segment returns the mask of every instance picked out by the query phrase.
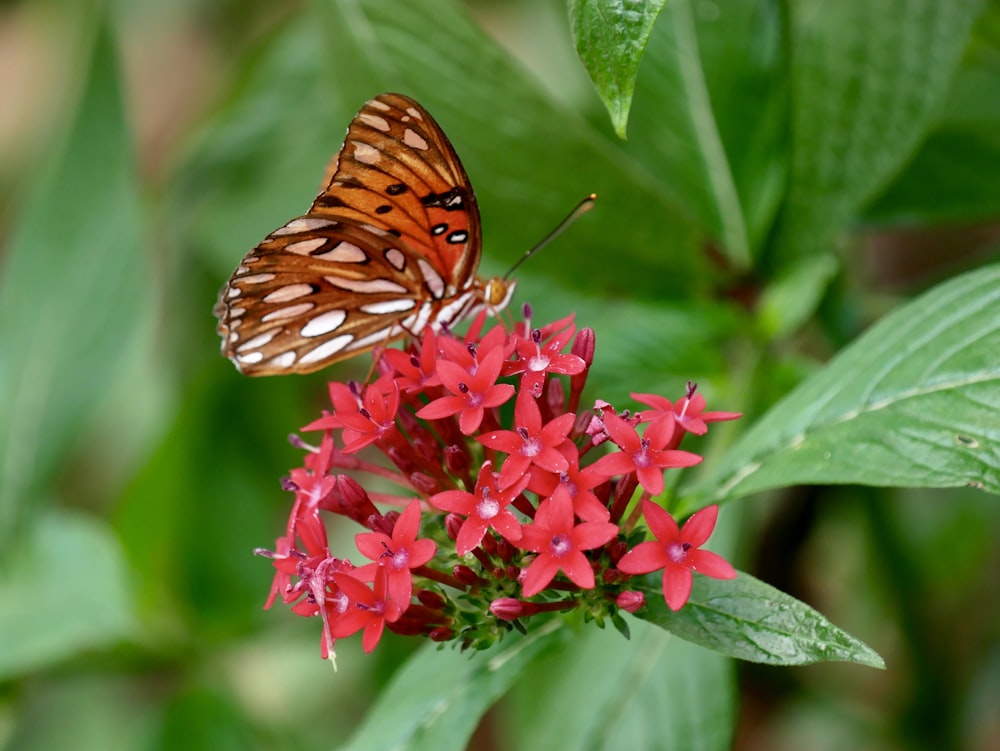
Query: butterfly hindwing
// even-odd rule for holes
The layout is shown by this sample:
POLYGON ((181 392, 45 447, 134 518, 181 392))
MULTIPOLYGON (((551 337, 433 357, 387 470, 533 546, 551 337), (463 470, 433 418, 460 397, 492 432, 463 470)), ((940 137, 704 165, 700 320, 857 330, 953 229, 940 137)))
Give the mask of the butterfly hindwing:
MULTIPOLYGON (((475 276, 482 248, 478 208, 465 171, 442 130, 419 104, 399 94, 383 94, 368 102, 351 122, 344 144, 332 166, 332 176, 308 213, 276 229, 245 257, 221 293, 215 309, 223 351, 245 375, 308 373, 426 327, 455 322, 486 302, 500 308, 486 297, 487 285, 475 276)), ((509 295, 513 286, 493 287, 509 295)))

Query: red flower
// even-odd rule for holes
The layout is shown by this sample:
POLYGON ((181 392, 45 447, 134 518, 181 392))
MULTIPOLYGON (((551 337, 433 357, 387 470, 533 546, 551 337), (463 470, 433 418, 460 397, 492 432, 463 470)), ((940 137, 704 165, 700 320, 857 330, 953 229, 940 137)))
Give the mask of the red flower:
MULTIPOLYGON (((370 566, 382 568, 386 573, 389 599, 394 601, 404 610, 410 605, 412 590, 412 569, 422 566, 432 559, 436 551, 436 544, 428 539, 416 539, 419 530, 421 513, 419 500, 414 499, 396 520, 391 537, 381 532, 364 533, 356 535, 356 544, 361 553, 376 563, 370 566)), ((358 574, 359 578, 368 579, 369 567, 365 565, 358 574)))
MULTIPOLYGON (((517 360, 505 363, 503 374, 508 375, 523 373, 520 388, 536 398, 541 395, 542 387, 547 373, 573 375, 581 373, 586 367, 585 360, 574 354, 560 352, 572 338, 576 327, 570 322, 568 326, 543 345, 541 343, 544 335, 542 329, 532 329, 527 338, 521 337, 516 345, 517 360)), ((555 323, 560 324, 571 319, 564 319, 555 323)))
POLYGON ((540 410, 535 400, 522 391, 516 402, 514 420, 517 427, 514 431, 494 431, 477 437, 477 441, 490 448, 507 453, 500 475, 500 487, 506 487, 525 474, 533 464, 551 472, 565 472, 568 467, 567 458, 557 449, 565 443, 575 420, 575 415, 570 413, 561 415, 543 426, 540 410))
POLYGON ((402 610, 398 603, 388 598, 387 591, 387 577, 385 569, 380 568, 376 573, 374 581, 374 590, 370 589, 362 582, 350 574, 335 573, 333 578, 340 591, 347 596, 349 604, 339 616, 330 623, 330 632, 334 638, 344 638, 364 628, 363 647, 366 653, 370 653, 375 647, 380 639, 386 623, 392 623, 400 617, 402 610))
POLYGON ((707 423, 732 420, 742 417, 741 413, 736 413, 719 411, 705 412, 706 400, 700 393, 695 393, 697 385, 689 382, 686 396, 674 403, 660 395, 636 393, 630 394, 635 400, 654 409, 640 412, 640 423, 667 419, 678 424, 686 431, 700 436, 707 432, 707 423))
POLYGON ((475 493, 457 490, 444 491, 431 496, 430 503, 437 508, 466 516, 456 538, 456 552, 461 557, 480 544, 487 529, 492 528, 510 542, 514 543, 521 538, 521 524, 507 507, 524 489, 528 481, 528 476, 502 490, 497 486, 496 479, 491 469, 491 463, 486 461, 480 470, 475 488, 475 493))
POLYGON ((440 379, 436 373, 437 349, 434 331, 428 326, 420 341, 420 349, 419 356, 408 351, 389 348, 383 352, 382 359, 390 364, 397 374, 396 381, 399 387, 405 392, 420 392, 429 387, 439 385, 440 379))
POLYGON ((643 574, 663 569, 662 588, 665 601, 672 610, 679 610, 687 601, 690 595, 693 580, 692 571, 714 578, 725 579, 735 578, 737 574, 730 564, 720 556, 710 551, 699 549, 709 538, 716 524, 719 506, 709 506, 691 516, 680 530, 671 515, 658 505, 647 500, 643 504, 643 512, 647 525, 657 540, 641 543, 624 555, 618 564, 619 570, 629 574, 643 574))
POLYGON ((568 495, 550 497, 540 503, 533 523, 522 527, 521 539, 514 544, 520 548, 539 553, 524 573, 523 590, 525 597, 534 596, 543 590, 561 569, 572 582, 585 589, 592 589, 595 585, 594 573, 589 560, 581 551, 601 547, 615 537, 619 530, 616 524, 601 522, 584 522, 574 526, 573 507, 568 495))
POLYGON ((528 489, 543 498, 559 494, 565 494, 572 500, 574 513, 584 521, 599 522, 607 522, 610 518, 610 512, 606 505, 593 493, 593 489, 609 479, 609 475, 595 469, 593 465, 580 469, 579 464, 579 453, 575 445, 571 444, 563 448, 567 461, 567 469, 557 474, 539 471, 532 471, 528 489))
POLYGON ((434 400, 419 410, 415 416, 427 420, 433 420, 459 414, 459 427, 464 435, 470 435, 478 429, 482 421, 485 409, 498 406, 509 400, 515 390, 511 384, 496 384, 504 360, 504 351, 500 346, 491 349, 469 369, 449 360, 440 360, 437 365, 437 372, 443 384, 452 394, 434 400))
POLYGON ((649 426, 641 438, 633 426, 609 411, 603 418, 604 425, 610 437, 621 450, 602 457, 592 465, 593 469, 611 475, 627 474, 634 471, 644 489, 653 496, 661 493, 664 487, 663 470, 667 468, 690 467, 702 461, 702 457, 686 451, 664 449, 672 437, 672 426, 663 421, 656 421, 649 426))

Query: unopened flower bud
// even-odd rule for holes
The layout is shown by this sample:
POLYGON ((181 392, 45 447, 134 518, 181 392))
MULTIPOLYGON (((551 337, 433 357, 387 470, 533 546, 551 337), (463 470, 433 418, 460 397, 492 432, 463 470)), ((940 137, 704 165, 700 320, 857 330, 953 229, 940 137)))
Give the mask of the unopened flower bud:
POLYGON ((451 641, 455 636, 453 628, 441 626, 433 629, 428 633, 428 637, 433 641, 440 642, 451 641))
POLYGON ((524 611, 523 603, 519 600, 514 598, 504 597, 495 599, 489 606, 489 610, 494 616, 503 620, 512 621, 521 616, 524 611))
POLYGON ((444 463, 446 468, 453 476, 460 477, 464 477, 468 475, 471 464, 471 458, 469 454, 467 446, 461 444, 449 445, 444 450, 444 463))
POLYGON ((645 598, 644 593, 636 591, 624 591, 617 596, 616 601, 616 605, 621 609, 633 614, 645 605, 645 598))
POLYGON ((444 524, 447 535, 452 540, 456 540, 459 532, 465 520, 460 515, 452 513, 449 513, 445 518, 445 522, 444 524))
POLYGON ((440 483, 434 478, 422 472, 414 472, 409 475, 409 481, 416 490, 427 496, 435 494, 441 490, 440 483))
POLYGON ((416 594, 418 601, 426 607, 438 610, 442 609, 446 603, 445 598, 438 593, 430 590, 419 590, 416 594))

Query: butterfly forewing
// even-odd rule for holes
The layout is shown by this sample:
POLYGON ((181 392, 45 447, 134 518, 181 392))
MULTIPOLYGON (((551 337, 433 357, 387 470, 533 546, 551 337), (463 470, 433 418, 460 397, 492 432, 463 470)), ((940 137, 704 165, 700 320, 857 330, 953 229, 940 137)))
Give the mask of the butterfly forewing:
POLYGON ((484 286, 475 276, 481 250, 479 217, 473 192, 458 157, 433 119, 416 102, 397 94, 384 94, 367 103, 351 123, 327 188, 318 196, 309 212, 277 229, 247 255, 221 293, 216 309, 223 350, 242 372, 251 375, 310 372, 423 328, 455 321, 483 302, 484 286))

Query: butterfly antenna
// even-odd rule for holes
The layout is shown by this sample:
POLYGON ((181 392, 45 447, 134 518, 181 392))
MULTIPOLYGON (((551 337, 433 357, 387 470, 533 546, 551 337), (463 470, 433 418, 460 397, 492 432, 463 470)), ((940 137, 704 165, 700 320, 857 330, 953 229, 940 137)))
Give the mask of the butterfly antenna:
POLYGON ((597 198, 596 194, 590 194, 578 203, 576 207, 560 222, 558 226, 539 242, 528 250, 524 254, 508 271, 502 279, 507 279, 529 258, 551 242, 561 234, 581 216, 592 208, 597 198))

